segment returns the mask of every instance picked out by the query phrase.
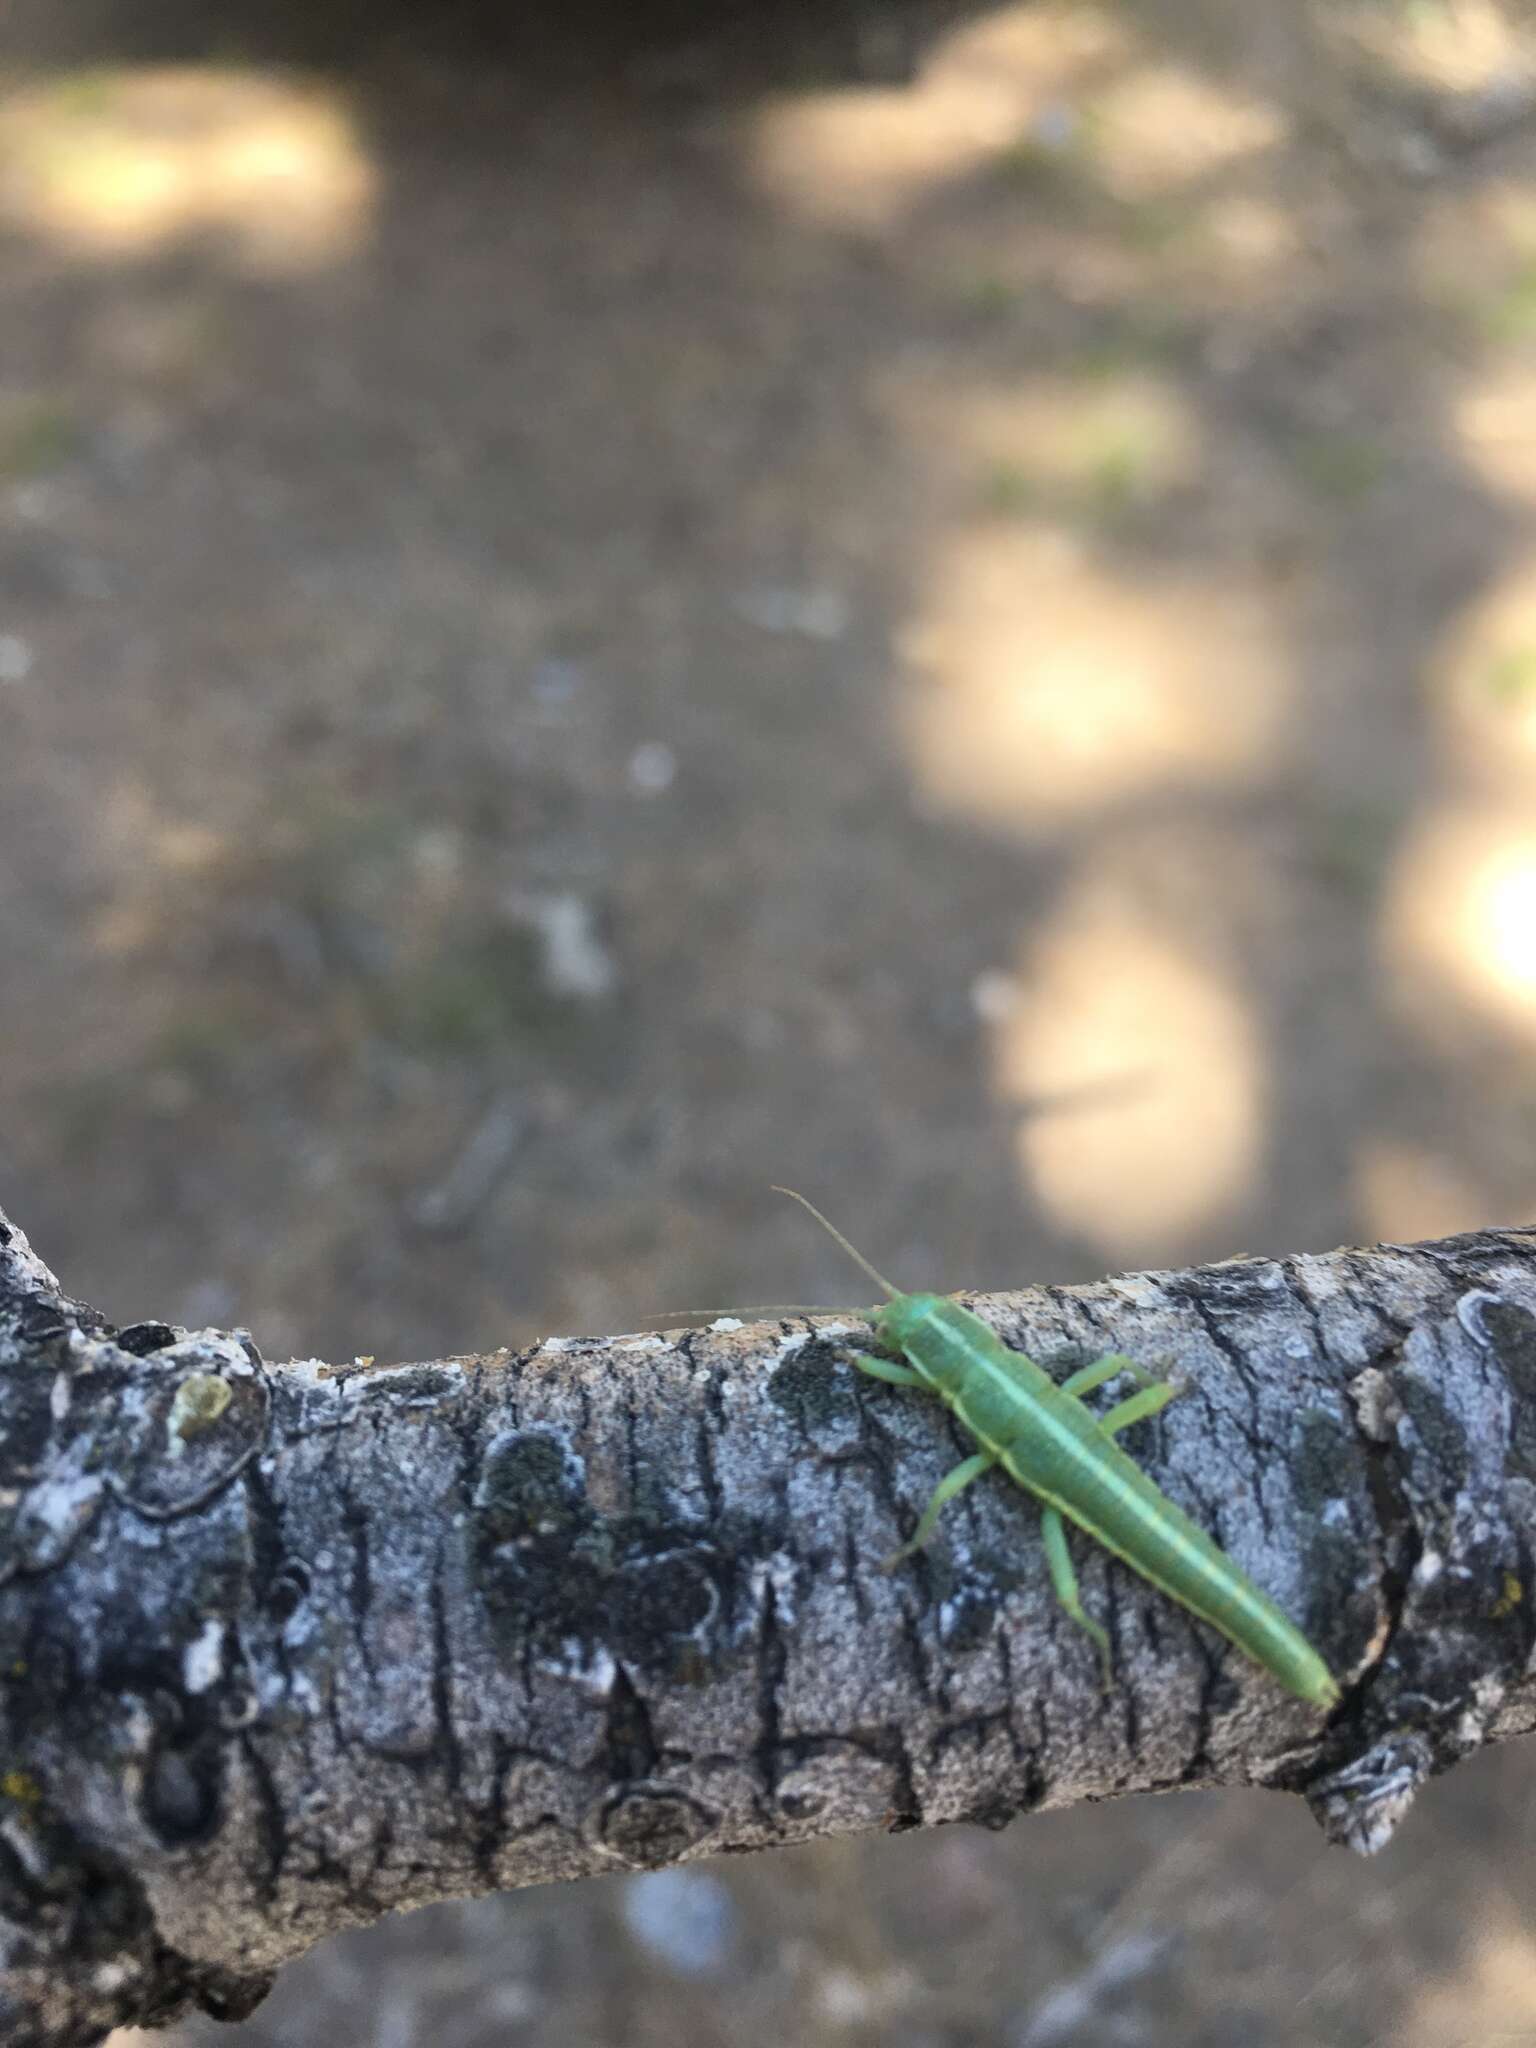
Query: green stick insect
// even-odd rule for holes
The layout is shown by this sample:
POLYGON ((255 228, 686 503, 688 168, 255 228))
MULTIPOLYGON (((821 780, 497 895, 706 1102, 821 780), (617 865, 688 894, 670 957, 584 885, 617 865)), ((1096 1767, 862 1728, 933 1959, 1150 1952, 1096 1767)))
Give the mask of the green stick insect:
POLYGON ((1106 1355, 1057 1383, 1027 1355, 1007 1346, 983 1320, 947 1295, 899 1293, 802 1194, 774 1188, 802 1205, 887 1296, 885 1304, 855 1312, 874 1326, 876 1352, 850 1354, 856 1368, 888 1384, 937 1394, 982 1447, 942 1479, 908 1542, 886 1561, 887 1569, 927 1544, 946 1505, 997 1464, 1041 1503, 1045 1551, 1056 1598, 1097 1645, 1110 1683, 1110 1644, 1106 1631, 1082 1608, 1063 1521, 1070 1520, 1157 1588, 1211 1625, 1300 1699, 1325 1710, 1338 1705, 1341 1689, 1321 1656, 1291 1621, 1113 1440, 1118 1433, 1160 1410, 1183 1389, 1154 1379, 1122 1354, 1106 1355), (1097 1417, 1080 1398, 1124 1373, 1140 1387, 1097 1417))

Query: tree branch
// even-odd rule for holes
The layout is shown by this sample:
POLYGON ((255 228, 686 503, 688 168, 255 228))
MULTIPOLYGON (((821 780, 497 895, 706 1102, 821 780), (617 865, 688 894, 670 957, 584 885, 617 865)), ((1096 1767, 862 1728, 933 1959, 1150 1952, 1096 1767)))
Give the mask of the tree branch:
POLYGON ((1076 1543, 1085 1603, 1111 1627, 1119 1684, 1102 1695, 1095 1651, 1053 1601, 1032 1502, 995 1476, 951 1506, 932 1550, 886 1576, 877 1567, 965 1445, 937 1403, 860 1379, 835 1316, 663 1336, 549 1340, 527 1352, 391 1366, 266 1365, 245 1335, 111 1325, 72 1299, 0 1215, 0 2031, 13 2048, 74 2048, 123 2023, 165 2024, 195 2005, 230 2018, 251 2010, 281 1964, 337 1929, 434 1900, 858 1829, 979 1821, 1128 1792, 1244 1782, 1304 1793, 1332 1838, 1369 1852, 1384 1841, 1423 1780, 1487 1742, 1534 1726, 1532 1545, 1536 1530, 1536 1231, 1491 1231, 1428 1245, 1221 1265, 978 1300, 1007 1339, 1048 1363, 1117 1349, 1189 1382, 1187 1396, 1130 1436, 1129 1449, 1316 1640, 1348 1689, 1329 1725, 1127 1570, 1076 1543))

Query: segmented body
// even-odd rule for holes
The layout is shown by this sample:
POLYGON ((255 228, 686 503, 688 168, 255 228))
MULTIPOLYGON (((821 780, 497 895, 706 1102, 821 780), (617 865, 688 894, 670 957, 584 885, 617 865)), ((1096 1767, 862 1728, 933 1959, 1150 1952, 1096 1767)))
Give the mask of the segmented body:
POLYGON ((1322 1657, 1299 1630, 1198 1525, 1164 1495, 1075 1394, 1067 1393, 1031 1358, 1006 1346, 983 1320, 946 1295, 895 1294, 870 1314, 882 1349, 902 1358, 1019 1485, 1067 1518, 1159 1589, 1214 1627, 1299 1697, 1323 1708, 1337 1704, 1340 1690, 1322 1657))

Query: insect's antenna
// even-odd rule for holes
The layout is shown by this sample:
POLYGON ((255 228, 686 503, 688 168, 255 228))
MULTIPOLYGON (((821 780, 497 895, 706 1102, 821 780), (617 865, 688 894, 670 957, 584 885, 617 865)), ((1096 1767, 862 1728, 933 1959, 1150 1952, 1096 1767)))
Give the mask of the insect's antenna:
POLYGON ((758 1304, 754 1305, 738 1305, 728 1308, 678 1308, 660 1312, 641 1320, 645 1322, 656 1322, 672 1317, 685 1318, 726 1317, 743 1318, 747 1316, 792 1313, 862 1316, 864 1311, 820 1304, 758 1304))
POLYGON ((798 1203, 814 1218, 869 1277, 892 1299, 896 1298, 898 1291, 843 1235, 806 1197, 792 1189, 774 1185, 772 1191, 784 1194, 798 1203))

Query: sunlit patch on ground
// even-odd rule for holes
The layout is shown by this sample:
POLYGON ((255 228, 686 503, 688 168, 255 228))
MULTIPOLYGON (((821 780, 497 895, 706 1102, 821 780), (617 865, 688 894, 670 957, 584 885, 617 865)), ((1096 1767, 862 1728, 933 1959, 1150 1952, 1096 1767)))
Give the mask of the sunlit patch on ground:
MULTIPOLYGON (((1167 58, 1107 11, 1088 7, 1006 7, 939 40, 913 84, 897 88, 850 87, 782 95, 753 117, 741 137, 748 175, 780 206, 813 222, 878 232, 908 227, 926 204, 971 183, 986 200, 983 233, 968 260, 1020 288, 1028 278, 1049 279, 1079 301, 1116 299, 1150 274, 1184 298, 1237 290, 1273 295, 1283 291, 1282 268, 1303 253, 1291 212, 1264 189, 1272 160, 1293 146, 1291 122, 1280 108, 1228 76, 1167 58)), ((945 218, 959 255, 971 230, 945 218)))
POLYGON ((1486 1900, 1482 1912, 1467 1920, 1467 1945, 1457 1967, 1422 1984, 1403 2017, 1399 2037, 1406 2048, 1521 2048, 1536 2037, 1536 1943, 1530 1928, 1509 1899, 1495 1896, 1486 1900))
POLYGON ((1419 830, 1398 861, 1384 915, 1384 951, 1401 1006, 1431 1045, 1462 1046, 1469 1024, 1493 1028, 1524 1043, 1536 1042, 1536 817, 1528 804, 1499 811, 1470 805, 1433 815, 1419 830))
POLYGON ((943 41, 912 86, 895 89, 846 88, 785 97, 756 116, 748 136, 748 163, 766 191, 808 217, 849 225, 878 225, 894 220, 928 189, 960 177, 1015 144, 1059 98, 1086 86, 1127 56, 1133 46, 1122 24, 1096 8, 1017 5, 1004 8, 943 41))
POLYGON ((1346 47, 1405 84, 1455 93, 1484 93, 1536 77, 1536 45, 1527 11, 1495 0, 1415 0, 1415 4, 1384 8, 1375 0, 1354 0, 1328 11, 1328 25, 1346 47))
MULTIPOLYGON (((1536 361, 1523 353, 1515 359, 1498 363, 1486 375, 1465 381, 1456 403, 1454 422, 1463 458, 1479 479, 1500 496, 1525 504, 1536 504, 1536 361)), ((1536 266, 1532 268, 1532 324, 1536 329, 1536 266)))
POLYGON ((1247 97, 1230 85, 1219 85, 1182 66, 1154 62, 1136 69, 1093 99, 1091 110, 1095 158, 1107 189, 1131 200, 1176 190, 1195 180, 1226 174, 1284 142, 1287 124, 1277 110, 1247 97))
POLYGON ((1001 1100, 1023 1107, 1016 1148, 1027 1187, 1052 1222, 1117 1262, 1136 1263, 1171 1254, 1249 1195, 1264 1130, 1265 1063, 1248 1007, 1226 977, 1194 954, 1175 932, 1156 929, 1112 881, 1070 895, 1029 947, 1019 975, 1025 998, 994 1025, 993 1084, 1001 1100))
POLYGON ((1070 819, 1106 814, 1136 795, 1175 789, 1253 786, 1281 759, 1285 690, 1264 605, 1235 579, 1163 574, 1147 586, 1095 564, 1068 539, 1048 529, 991 524, 962 532, 936 555, 926 577, 926 599, 903 643, 913 673, 900 724, 915 788, 931 809, 1027 839, 1053 832, 1070 819))
POLYGON ((1217 193, 1212 196, 1204 211, 1205 246, 1213 267, 1232 284, 1251 279, 1257 283, 1278 266, 1297 259, 1303 244, 1291 212, 1259 194, 1217 193))
POLYGON ((370 160, 336 91, 282 75, 240 69, 188 66, 104 71, 19 87, 0 99, 0 224, 53 239, 74 252, 96 258, 142 255, 197 236, 214 236, 238 263, 263 274, 297 274, 352 251, 366 229, 375 185, 370 160))

